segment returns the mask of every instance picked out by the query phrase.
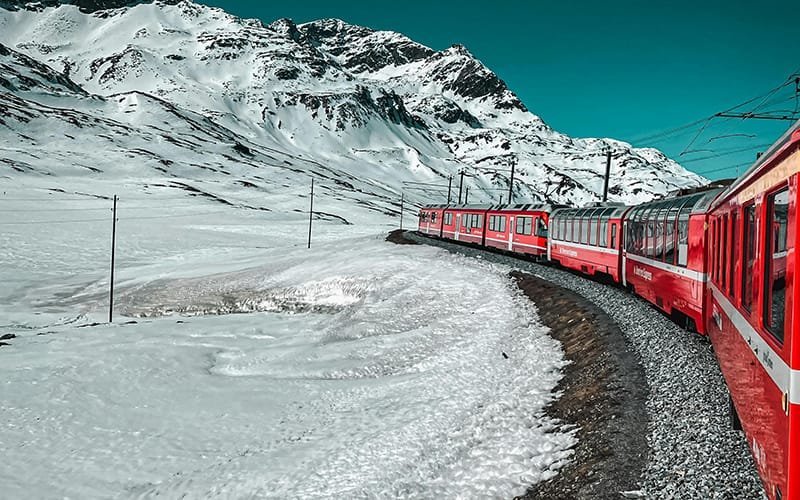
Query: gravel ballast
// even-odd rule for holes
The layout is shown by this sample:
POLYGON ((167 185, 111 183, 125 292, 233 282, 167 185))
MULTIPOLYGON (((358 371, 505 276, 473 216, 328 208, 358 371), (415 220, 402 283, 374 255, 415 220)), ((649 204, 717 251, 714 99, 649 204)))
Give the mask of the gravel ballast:
POLYGON ((439 246, 453 252, 505 265, 536 276, 573 291, 593 303, 616 323, 625 336, 628 345, 638 356, 642 364, 649 389, 646 405, 648 414, 647 439, 649 459, 637 489, 628 495, 651 499, 715 499, 760 500, 766 498, 743 434, 731 429, 727 389, 708 339, 682 329, 646 302, 620 288, 599 283, 561 269, 407 232, 406 237, 419 242, 439 246))

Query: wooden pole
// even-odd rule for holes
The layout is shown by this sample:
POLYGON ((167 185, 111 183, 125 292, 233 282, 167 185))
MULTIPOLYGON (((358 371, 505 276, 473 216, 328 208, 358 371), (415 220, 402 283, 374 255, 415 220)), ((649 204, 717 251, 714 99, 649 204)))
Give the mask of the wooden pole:
POLYGON ((308 244, 307 248, 310 249, 311 242, 312 228, 313 208, 314 186, 314 180, 312 176, 311 187, 310 200, 309 219, 308 240, 308 244))
POLYGON ((464 174, 464 170, 462 169, 460 173, 459 193, 458 202, 459 206, 461 204, 464 174))
POLYGON ((448 190, 447 205, 449 205, 451 200, 451 190, 453 177, 450 174, 449 179, 448 190))
POLYGON ((517 162, 516 158, 512 163, 511 170, 509 185, 509 195, 508 193, 509 204, 511 204, 513 199, 513 187, 515 168, 517 162))
POLYGON ((115 238, 116 232, 117 210, 117 197, 115 194, 113 199, 112 222, 112 234, 111 257, 110 283, 109 302, 109 324, 113 321, 114 286, 115 256, 115 238))
POLYGON ((611 165, 611 152, 610 149, 607 153, 606 169, 604 185, 603 200, 604 204, 607 200, 608 191, 611 165))

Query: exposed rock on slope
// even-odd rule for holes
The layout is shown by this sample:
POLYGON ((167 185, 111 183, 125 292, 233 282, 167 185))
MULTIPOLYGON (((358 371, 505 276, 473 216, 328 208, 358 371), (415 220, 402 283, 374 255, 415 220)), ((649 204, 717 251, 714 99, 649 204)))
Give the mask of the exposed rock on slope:
MULTIPOLYGON (((510 166, 516 167, 514 191, 517 199, 583 204, 597 199, 602 190, 606 150, 613 153, 612 201, 637 202, 678 188, 695 186, 704 181, 654 150, 631 148, 628 144, 608 139, 573 139, 556 132, 530 112, 502 80, 459 44, 438 52, 400 34, 351 25, 331 18, 300 25, 284 18, 267 25, 259 21, 239 19, 220 10, 186 1, 154 3, 78 1, 76 6, 44 1, 21 8, 22 2, 6 2, 0 12, 0 42, 16 52, 6 52, 30 70, 46 75, 40 93, 68 91, 106 96, 150 96, 147 102, 167 103, 188 116, 201 116, 204 123, 256 151, 261 148, 302 160, 295 169, 306 173, 309 160, 347 174, 355 193, 364 188, 380 197, 398 194, 403 181, 414 180, 447 185, 447 177, 466 168, 471 201, 496 201, 508 188, 510 166)), ((148 121, 152 108, 128 107, 124 113, 131 128, 148 121)), ((3 71, 3 86, 9 93, 26 86, 26 75, 3 71)), ((442 189, 408 193, 417 202, 444 202, 442 189)), ((70 152, 79 164, 84 153, 78 144, 63 144, 62 152, 70 152)), ((80 102, 63 103, 65 107, 80 111, 80 102)))

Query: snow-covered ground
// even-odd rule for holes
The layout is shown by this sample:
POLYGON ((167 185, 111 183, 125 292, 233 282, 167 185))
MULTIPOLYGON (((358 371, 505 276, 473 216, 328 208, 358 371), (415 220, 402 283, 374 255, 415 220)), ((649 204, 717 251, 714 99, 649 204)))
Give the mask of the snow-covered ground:
MULTIPOLYGON (((287 200, 279 211, 246 210, 186 196, 143 193, 124 195, 119 203, 115 323, 106 324, 111 213, 109 200, 78 196, 76 192, 109 194, 121 185, 59 179, 69 194, 46 194, 43 180, 16 182, 0 179, 0 334, 17 333, 10 346, 0 347, 0 497, 13 498, 187 497, 192 498, 510 497, 554 473, 569 456, 573 437, 543 415, 564 362, 559 346, 538 322, 534 308, 508 279, 506 267, 451 255, 430 247, 393 245, 382 241, 393 220, 350 210, 353 225, 316 221, 312 249, 306 250, 307 218, 300 210, 308 199, 287 200)), ((319 210, 343 214, 346 208, 329 199, 319 210)))

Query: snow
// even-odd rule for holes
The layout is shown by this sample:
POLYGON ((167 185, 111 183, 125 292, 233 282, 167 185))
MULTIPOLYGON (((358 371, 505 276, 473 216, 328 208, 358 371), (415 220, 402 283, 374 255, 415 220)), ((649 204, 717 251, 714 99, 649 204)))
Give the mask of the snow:
MULTIPOLYGON (((317 24, 343 30, 317 44, 294 42, 288 31, 313 29, 317 22, 297 27, 285 20, 266 27, 196 3, 153 3, 96 14, 83 14, 73 5, 0 13, 0 63, 12 78, 0 93, 0 332, 18 335, 0 350, 0 432, 3 454, 0 496, 47 498, 155 497, 508 498, 553 475, 570 458, 574 435, 544 415, 565 360, 503 266, 455 257, 433 248, 391 245, 382 238, 397 225, 403 191, 406 227, 415 223, 416 204, 443 201, 444 192, 404 189, 404 180, 447 184, 448 176, 473 165, 499 168, 517 165, 519 195, 582 203, 596 198, 606 145, 619 154, 620 200, 633 201, 698 181, 659 153, 607 140, 574 140, 553 131, 526 109, 497 107, 516 99, 509 89, 471 98, 456 77, 469 67, 497 89, 496 76, 461 47, 436 53, 397 34, 323 21, 317 24), (118 195, 114 324, 107 324, 112 196, 118 195), (306 249, 310 179, 315 179, 313 245, 306 249), (447 111, 475 118, 451 123, 447 111), (366 61, 357 72, 346 65, 361 56, 366 61), (297 68, 297 78, 281 79, 279 72, 297 68), (397 48, 398 60, 380 66, 397 48), (74 88, 57 71, 69 72, 74 88)), ((503 175, 472 173, 465 180, 473 201, 508 188, 503 175)))
MULTIPOLYGON (((285 19, 264 27, 259 21, 239 19, 220 10, 185 1, 174 5, 147 3, 97 14, 84 14, 73 4, 45 8, 40 11, 0 11, 0 43, 61 71, 69 71, 69 76, 87 91, 108 98, 121 94, 144 93, 164 99, 184 112, 204 115, 229 136, 236 135, 256 146, 319 161, 359 178, 365 168, 392 174, 375 178, 397 194, 403 180, 435 180, 445 186, 447 177, 467 167, 471 175, 464 179, 475 200, 492 201, 508 188, 508 174, 472 170, 476 166, 507 170, 514 162, 519 184, 514 188, 517 201, 585 204, 599 199, 602 190, 606 148, 615 152, 610 199, 628 203, 642 202, 682 187, 693 187, 704 181, 654 150, 640 150, 610 139, 574 140, 549 128, 539 117, 526 110, 509 88, 462 46, 436 52, 397 33, 370 30, 335 20, 321 20, 297 26, 285 19), (411 152, 418 152, 420 161, 409 164, 405 158, 411 152), (454 118, 459 111, 476 119, 454 118)), ((435 191, 418 191, 408 196, 419 204, 444 201, 435 191)), ((152 107, 128 110, 130 123, 138 127, 152 107)), ((85 154, 73 143, 71 164, 86 162, 85 154)), ((0 130, 10 144, 20 141, 20 135, 4 131, 1 123, 0 130)), ((107 111, 111 119, 124 121, 124 113, 107 111)), ((13 155, 13 160, 26 163, 25 154, 13 155)), ((10 126, 13 132, 22 133, 24 127, 10 126)), ((61 105, 84 110, 82 105, 61 105)))
MULTIPOLYGON (((528 485, 552 476, 570 458, 573 435, 542 414, 565 364, 560 348, 538 321, 535 308, 507 277, 508 268, 457 257, 425 246, 399 246, 382 241, 393 220, 365 209, 349 207, 355 226, 315 220, 312 247, 306 250, 307 216, 295 211, 308 200, 286 198, 270 212, 258 212, 174 194, 131 192, 119 199, 115 323, 106 324, 111 202, 75 193, 108 194, 122 184, 62 176, 57 183, 66 193, 46 193, 52 179, 30 177, 23 184, 0 178, 0 305, 0 332, 19 335, 0 350, 0 433, 3 445, 0 490, 9 498, 191 497, 506 498, 523 493, 528 485)), ((318 209, 345 214, 346 203, 337 206, 322 198, 318 209)))

